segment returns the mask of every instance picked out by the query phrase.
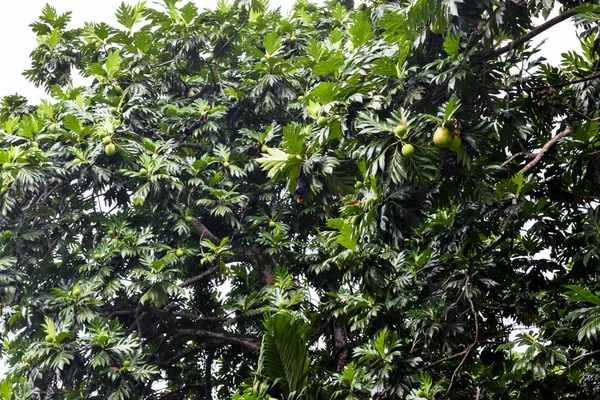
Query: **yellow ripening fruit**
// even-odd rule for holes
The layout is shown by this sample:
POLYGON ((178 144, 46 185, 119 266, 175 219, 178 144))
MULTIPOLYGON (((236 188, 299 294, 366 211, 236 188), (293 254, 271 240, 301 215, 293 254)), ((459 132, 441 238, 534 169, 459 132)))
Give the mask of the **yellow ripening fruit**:
POLYGON ((223 167, 228 168, 230 165, 230 163, 226 161, 224 162, 223 163, 223 167))
POLYGON ((261 152, 263 153, 267 153, 268 152, 268 148, 270 148, 265 144, 263 144, 261 148, 261 152))
POLYGON ((112 143, 110 143, 106 145, 104 149, 106 155, 111 156, 112 156, 115 154, 116 150, 116 148, 114 144, 112 143))
POLYGON ((414 151, 414 146, 411 144, 407 143, 402 146, 401 151, 402 155, 406 157, 410 157, 413 155, 414 151))
POLYGON ((181 249, 177 249, 176 252, 176 256, 179 257, 180 257, 184 255, 184 251, 181 249))
POLYGON ((434 133, 433 138, 434 145, 441 148, 446 147, 448 147, 452 141, 453 137, 453 136, 450 132, 446 127, 441 126, 437 128, 436 129, 434 133))
POLYGON ((277 225, 275 221, 270 221, 269 223, 269 227, 271 228, 275 228, 277 225))
POLYGON ((147 169, 143 168, 142 167, 139 171, 140 174, 143 175, 147 175, 148 172, 147 169))
POLYGON ((458 151, 462 144, 462 140, 460 137, 456 136, 453 135, 452 140, 449 146, 448 145, 448 149, 454 152, 458 151))
POLYGON ((72 294, 74 297, 78 297, 80 294, 81 293, 79 287, 78 289, 77 287, 73 289, 72 294))
POLYGON ((108 144, 112 143, 112 139, 110 135, 105 136, 102 140, 102 141, 104 145, 108 145, 108 144))
POLYGON ((302 101, 304 100, 304 96, 303 95, 299 95, 297 98, 298 101, 302 101))
POLYGON ((185 218, 184 218, 186 222, 191 222, 193 221, 193 217, 191 216, 185 216, 185 218))

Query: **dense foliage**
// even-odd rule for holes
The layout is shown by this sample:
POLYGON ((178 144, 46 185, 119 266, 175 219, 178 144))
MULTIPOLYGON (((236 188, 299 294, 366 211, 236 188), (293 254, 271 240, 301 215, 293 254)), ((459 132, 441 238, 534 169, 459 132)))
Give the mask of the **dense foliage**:
POLYGON ((200 11, 195 4, 166 0, 157 8, 122 5, 117 11, 118 27, 96 22, 71 30, 69 18, 48 4, 32 27, 39 38, 26 77, 46 89, 53 99, 34 106, 18 95, 4 97, 0 110, 0 297, 5 341, 1 350, 10 370, 0 386, 3 399, 396 399, 551 399, 600 397, 600 212, 596 196, 600 187, 600 6, 597 1, 425 0, 371 2, 355 7, 351 1, 330 1, 322 8, 300 0, 287 17, 268 8, 264 0, 221 2, 214 11, 200 11), (560 67, 546 64, 531 39, 567 19, 579 26, 580 50, 564 54, 560 67), (531 18, 546 18, 555 6, 561 14, 536 27, 531 18))

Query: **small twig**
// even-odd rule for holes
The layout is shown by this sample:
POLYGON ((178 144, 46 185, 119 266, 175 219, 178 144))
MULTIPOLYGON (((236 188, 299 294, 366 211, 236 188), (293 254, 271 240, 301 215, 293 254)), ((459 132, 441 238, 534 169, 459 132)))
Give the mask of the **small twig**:
POLYGON ((541 160, 544 155, 551 149, 554 144, 563 138, 569 135, 573 132, 571 127, 569 125, 565 130, 561 132, 548 141, 542 148, 535 156, 533 160, 520 170, 519 172, 524 175, 530 172, 541 160))
POLYGON ((584 358, 595 354, 600 353, 600 350, 596 350, 578 356, 574 358, 573 357, 572 363, 569 364, 569 368, 573 366, 575 364, 580 361, 584 358))
MULTIPOLYGON (((571 105, 567 103, 565 105, 574 112, 580 116, 586 119, 587 121, 594 122, 600 121, 600 117, 594 118, 589 117, 589 116, 577 109, 571 105)), ((600 78, 600 73, 599 76, 600 78)))
POLYGON ((421 370, 425 370, 430 368, 434 366, 449 360, 463 355, 469 351, 470 351, 470 346, 464 350, 458 353, 445 357, 427 365, 423 367, 421 367, 421 370))
POLYGON ((520 156, 524 156, 527 158, 531 158, 535 157, 535 153, 523 152, 524 151, 517 153, 512 156, 504 162, 501 166, 503 168, 507 166, 513 161, 520 156))

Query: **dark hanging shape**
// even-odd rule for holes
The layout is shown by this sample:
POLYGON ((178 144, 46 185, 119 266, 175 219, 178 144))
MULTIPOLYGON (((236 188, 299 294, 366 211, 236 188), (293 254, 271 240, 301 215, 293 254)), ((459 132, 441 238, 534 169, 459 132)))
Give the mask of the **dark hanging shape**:
POLYGON ((308 180, 305 174, 303 169, 302 169, 296 185, 295 196, 297 203, 304 203, 308 195, 309 191, 309 187, 308 180))

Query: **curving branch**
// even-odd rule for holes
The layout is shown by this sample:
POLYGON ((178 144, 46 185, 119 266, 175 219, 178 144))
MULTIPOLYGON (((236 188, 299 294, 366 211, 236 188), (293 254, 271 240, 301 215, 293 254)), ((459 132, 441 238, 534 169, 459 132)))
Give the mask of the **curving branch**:
POLYGON ((518 172, 524 175, 530 172, 541 160, 544 155, 553 147, 556 142, 569 135, 573 132, 572 126, 568 126, 565 130, 559 133, 547 142, 538 153, 536 153, 534 158, 518 172))
POLYGON ((179 284, 180 287, 186 287, 190 286, 203 279, 213 274, 218 271, 219 271, 221 265, 217 265, 201 273, 200 274, 187 279, 179 284))
POLYGON ((192 225, 197 233, 201 236, 201 240, 205 238, 211 241, 213 244, 218 245, 221 243, 221 240, 209 230, 206 227, 198 218, 193 218, 192 223, 192 225))
POLYGON ((488 53, 495 56, 498 56, 508 52, 518 47, 557 24, 566 20, 576 14, 576 8, 573 8, 564 12, 556 17, 551 19, 540 25, 531 29, 528 33, 519 38, 516 39, 503 46, 492 50, 488 53))
POLYGON ((513 161, 520 156, 524 156, 527 158, 534 158, 535 156, 535 154, 524 151, 522 151, 515 154, 505 161, 501 166, 502 168, 506 167, 513 161))

